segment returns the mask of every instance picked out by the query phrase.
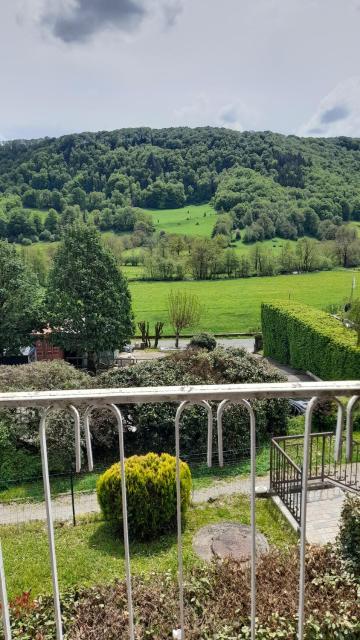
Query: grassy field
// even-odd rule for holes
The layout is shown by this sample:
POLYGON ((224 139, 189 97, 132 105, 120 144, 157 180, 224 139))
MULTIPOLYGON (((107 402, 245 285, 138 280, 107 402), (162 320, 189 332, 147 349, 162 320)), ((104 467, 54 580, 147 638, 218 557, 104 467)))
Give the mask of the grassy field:
MULTIPOLYGON (((93 520, 74 527, 67 525, 56 527, 55 534, 60 590, 64 590, 69 587, 104 583, 114 579, 124 577, 124 550, 122 541, 115 537, 109 524, 93 520)), ((1 526, 0 530, 9 595, 11 599, 22 592, 31 590, 32 596, 51 591, 51 582, 46 528, 43 523, 34 523, 17 527, 1 526)), ((223 520, 233 521, 249 524, 250 518, 249 499, 245 496, 239 495, 232 498, 218 499, 211 504, 206 503, 190 508, 183 536, 184 565, 185 571, 199 561, 194 554, 192 547, 192 539, 195 532, 202 526, 223 520)), ((140 543, 130 542, 132 574, 168 571, 175 573, 177 566, 177 550, 176 535, 172 534, 162 537, 154 542, 140 543)), ((257 500, 257 528, 265 534, 270 544, 275 544, 282 547, 296 542, 296 535, 275 505, 266 500, 257 500)))
POLYGON ((133 299, 133 305, 137 322, 144 319, 153 325, 156 321, 165 321, 165 333, 174 333, 167 322, 167 297, 170 290, 185 290, 198 296, 203 307, 203 314, 198 326, 192 329, 217 333, 226 332, 246 332, 260 327, 260 303, 277 299, 290 299, 324 309, 330 305, 341 302, 348 297, 354 273, 358 273, 358 280, 360 284, 360 273, 347 270, 306 274, 232 280, 180 282, 167 283, 163 282, 131 282, 130 287, 133 299))
POLYGON ((189 205, 182 208, 165 210, 147 210, 152 216, 155 227, 157 231, 162 230, 170 234, 180 234, 192 236, 201 236, 210 237, 214 226, 217 214, 209 204, 203 205, 189 205))

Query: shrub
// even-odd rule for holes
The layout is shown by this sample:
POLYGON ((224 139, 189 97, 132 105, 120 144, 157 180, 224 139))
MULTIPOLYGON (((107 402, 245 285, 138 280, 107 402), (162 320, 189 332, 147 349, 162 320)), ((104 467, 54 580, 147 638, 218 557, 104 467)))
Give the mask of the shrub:
POLYGON ((51 241, 53 237, 50 231, 46 229, 45 230, 41 232, 39 238, 43 241, 51 241))
MULTIPOLYGON (((24 409, 20 411, 13 409, 0 410, 0 420, 1 428, 0 439, 4 444, 0 453, 0 473, 2 481, 29 479, 41 474, 39 438, 39 428, 40 414, 38 410, 32 409, 24 409)), ((40 362, 17 366, 0 366, 0 392, 21 391, 31 391, 61 389, 75 389, 89 387, 91 379, 88 375, 76 369, 64 361, 59 360, 51 362, 40 362)), ((68 411, 53 410, 49 416, 46 430, 50 472, 61 472, 69 468, 74 458, 74 422, 68 411)))
MULTIPOLYGON (((184 597, 187 640, 249 640, 250 582, 249 570, 233 559, 204 566, 193 565, 187 574, 184 586, 184 597)), ((337 555, 328 546, 320 548, 309 547, 306 557, 305 639, 312 640, 359 640, 360 632, 358 581, 346 571, 337 555)), ((298 577, 299 573, 298 550, 293 548, 289 551, 278 551, 274 549, 259 559, 257 565, 257 615, 256 640, 297 640, 298 577)), ((70 640, 94 640, 103 639, 129 640, 126 581, 117 581, 110 585, 74 589, 62 596, 62 608, 66 638, 70 640)), ((137 637, 167 640, 178 616, 178 582, 168 574, 156 574, 134 576, 132 581, 137 637)), ((49 640, 54 640, 53 619, 53 600, 49 595, 28 604, 26 596, 12 607, 12 628, 16 637, 49 640)))
POLYGON ((324 312, 301 304, 290 302, 277 302, 262 305, 262 329, 264 345, 264 355, 272 357, 280 362, 291 365, 302 370, 308 370, 325 380, 344 379, 357 379, 360 371, 360 349, 356 345, 356 333, 345 328, 341 323, 324 312))
POLYGON ((205 349, 209 351, 213 351, 216 348, 217 344, 214 336, 208 333, 202 333, 192 337, 188 346, 193 349, 197 348, 200 349, 205 349))
MULTIPOLYGON (((184 351, 159 360, 142 363, 126 369, 110 370, 97 377, 96 385, 106 388, 115 388, 204 384, 274 382, 284 381, 284 377, 265 362, 260 362, 254 357, 242 349, 226 349, 218 348, 211 352, 192 350, 184 351)), ((127 452, 143 453, 151 451, 174 453, 174 424, 176 409, 174 403, 151 404, 139 405, 122 405, 121 409, 125 426, 128 430, 126 437, 127 452)), ((181 456, 196 455, 204 459, 207 445, 207 422, 204 408, 195 406, 187 408, 181 419, 181 456)), ((257 446, 267 440, 271 434, 280 435, 286 433, 286 422, 288 411, 287 400, 257 400, 252 403, 256 416, 257 446)), ((224 451, 233 452, 242 457, 248 457, 250 444, 249 417, 247 411, 240 406, 230 405, 224 414, 223 424, 224 436, 224 451)), ((117 432, 113 421, 109 423, 109 417, 103 412, 94 415, 92 432, 95 446, 111 449, 117 446, 117 432)), ((214 420, 214 448, 216 444, 216 424, 214 420)))
MULTIPOLYGON (((149 539, 176 528, 176 459, 168 454, 160 454, 150 453, 144 456, 132 456, 125 461, 127 494, 128 520, 130 534, 138 539, 149 539)), ((122 529, 122 511, 121 478, 120 464, 116 463, 105 472, 99 479, 97 483, 97 494, 102 513, 106 519, 112 521, 118 528, 122 529)), ((181 461, 180 466, 181 496, 181 503, 182 515, 185 516, 190 501, 191 481, 191 475, 188 465, 181 461)))
POLYGON ((338 539, 340 546, 345 557, 350 561, 358 575, 360 575, 360 497, 353 495, 347 495, 344 501, 342 509, 340 529, 338 539))

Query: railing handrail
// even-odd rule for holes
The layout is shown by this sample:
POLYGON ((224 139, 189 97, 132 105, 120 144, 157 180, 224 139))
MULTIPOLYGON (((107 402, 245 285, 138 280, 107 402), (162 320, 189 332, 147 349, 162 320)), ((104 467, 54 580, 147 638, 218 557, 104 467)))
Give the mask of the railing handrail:
MULTIPOLYGON (((301 434, 290 434, 292 435, 277 436, 273 437, 272 440, 278 442, 286 440, 303 439, 305 435, 301 434)), ((310 434, 310 437, 331 436, 335 435, 335 431, 328 431, 326 432, 317 432, 310 434)))
POLYGON ((297 398, 311 398, 315 396, 319 398, 339 396, 355 396, 360 395, 360 381, 316 382, 309 382, 259 383, 237 384, 200 385, 167 386, 159 387, 136 387, 108 389, 93 389, 19 392, 10 392, 0 393, 0 407, 42 407, 50 405, 54 407, 65 406, 76 402, 77 406, 86 405, 99 406, 113 404, 140 404, 144 402, 180 402, 187 399, 192 402, 204 400, 212 401, 249 399, 297 398))
POLYGON ((296 464, 284 450, 277 443, 273 438, 271 444, 278 450, 281 455, 285 457, 291 466, 294 468, 301 474, 302 472, 301 468, 296 464))

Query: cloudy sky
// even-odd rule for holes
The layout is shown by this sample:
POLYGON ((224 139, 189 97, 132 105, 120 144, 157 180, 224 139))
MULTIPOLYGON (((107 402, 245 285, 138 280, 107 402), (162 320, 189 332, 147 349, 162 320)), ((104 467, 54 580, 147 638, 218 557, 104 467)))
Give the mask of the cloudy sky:
POLYGON ((53 136, 76 131, 108 129, 144 125, 155 127, 186 125, 216 125, 245 130, 271 130, 302 135, 328 136, 339 135, 360 136, 360 0, 0 0, 0 66, 1 88, 0 111, 0 139, 53 136))

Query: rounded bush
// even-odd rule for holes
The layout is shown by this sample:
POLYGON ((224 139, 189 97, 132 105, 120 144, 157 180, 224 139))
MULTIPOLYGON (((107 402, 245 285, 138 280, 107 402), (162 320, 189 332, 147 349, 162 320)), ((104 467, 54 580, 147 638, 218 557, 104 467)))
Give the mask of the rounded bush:
POLYGON ((205 349, 209 351, 213 351, 216 347, 217 343, 213 335, 206 333, 202 333, 192 337, 189 344, 189 348, 205 349))
MULTIPOLYGON (((132 456, 125 461, 127 495, 128 523, 130 536, 141 540, 153 538, 167 531, 175 530, 176 526, 176 458, 166 453, 160 455, 150 453, 143 456, 132 456)), ((116 528, 121 530, 123 525, 122 512, 121 477, 120 464, 116 463, 101 475, 97 483, 97 496, 102 513, 106 519, 112 521, 116 528)), ((188 465, 181 461, 180 465, 181 499, 182 517, 185 515, 190 502, 191 482, 191 474, 188 465)))

